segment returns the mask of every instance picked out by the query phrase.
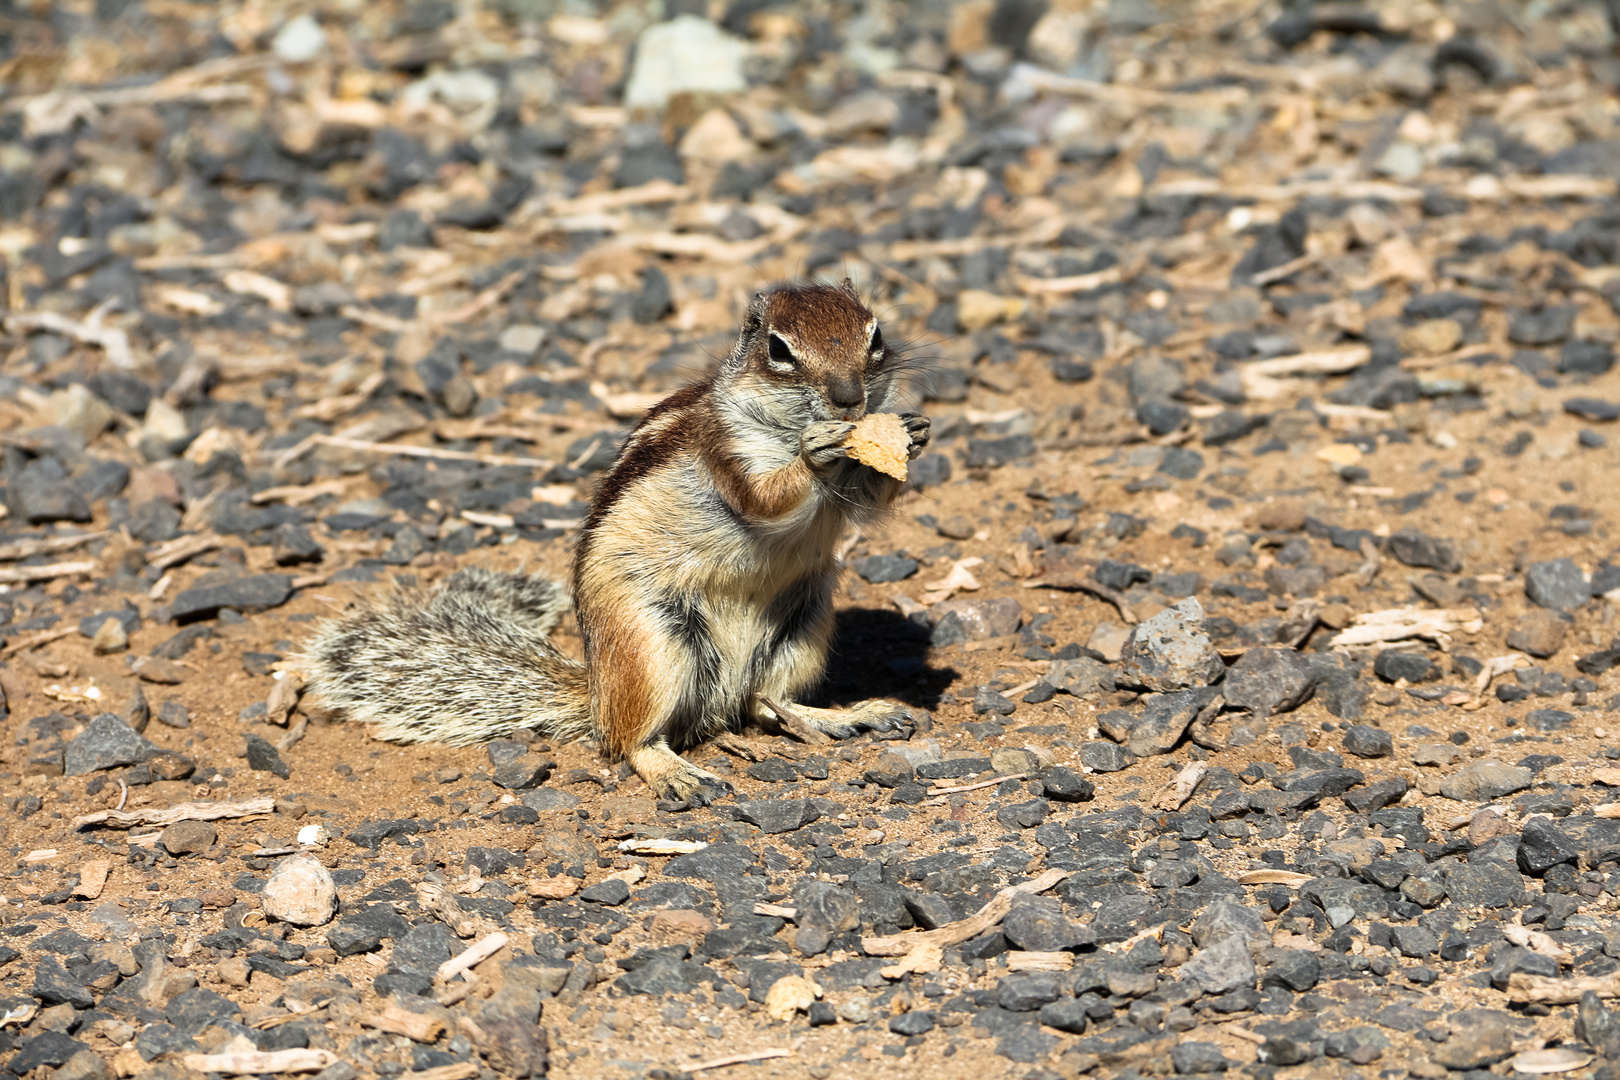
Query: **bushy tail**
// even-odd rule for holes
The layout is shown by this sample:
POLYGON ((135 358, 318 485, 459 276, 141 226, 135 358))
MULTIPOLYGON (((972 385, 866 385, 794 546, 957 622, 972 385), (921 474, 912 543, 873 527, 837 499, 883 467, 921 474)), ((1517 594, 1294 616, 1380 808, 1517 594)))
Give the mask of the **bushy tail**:
POLYGON ((564 587, 554 582, 525 575, 472 568, 459 571, 430 592, 398 591, 320 627, 303 656, 311 689, 330 707, 356 720, 375 725, 378 738, 400 743, 433 742, 462 745, 488 741, 528 728, 561 740, 589 733, 589 693, 584 665, 557 652, 547 636, 572 603, 564 587))

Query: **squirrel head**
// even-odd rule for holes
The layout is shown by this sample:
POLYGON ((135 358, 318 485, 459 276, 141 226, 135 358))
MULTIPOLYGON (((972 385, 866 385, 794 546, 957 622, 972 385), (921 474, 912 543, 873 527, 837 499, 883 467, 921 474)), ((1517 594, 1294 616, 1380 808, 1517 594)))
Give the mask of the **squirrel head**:
POLYGON ((755 390, 772 403, 771 412, 795 423, 858 419, 869 411, 883 411, 892 395, 893 369, 898 358, 885 342, 876 318, 847 279, 840 285, 813 283, 787 285, 754 295, 743 323, 742 330, 728 366, 732 389, 744 393, 755 390))

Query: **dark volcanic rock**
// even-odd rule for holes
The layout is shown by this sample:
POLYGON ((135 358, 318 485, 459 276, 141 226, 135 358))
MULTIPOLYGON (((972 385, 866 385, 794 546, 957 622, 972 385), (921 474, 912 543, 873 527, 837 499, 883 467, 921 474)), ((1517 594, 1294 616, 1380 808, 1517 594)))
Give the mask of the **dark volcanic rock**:
POLYGON ((1218 681, 1225 672, 1225 666, 1203 626, 1204 610, 1196 599, 1190 597, 1135 626, 1121 653, 1121 671, 1127 684, 1142 686, 1154 691, 1165 692, 1204 687, 1218 681))
POLYGON ((1534 876, 1541 876, 1554 866, 1575 861, 1580 853, 1567 835, 1550 819, 1538 816, 1527 820, 1522 830, 1517 855, 1517 864, 1524 873, 1534 876))
POLYGON ((1445 892, 1452 902, 1462 907, 1499 908, 1521 903, 1525 894, 1523 879, 1516 867, 1488 862, 1453 866, 1445 877, 1445 892))
POLYGON ((1388 732, 1366 725, 1352 725, 1346 730, 1343 740, 1344 751, 1363 758, 1378 758, 1390 756, 1393 752, 1393 738, 1388 732))
POLYGON ((1570 558, 1533 563, 1525 570, 1525 591, 1530 600, 1543 607, 1567 611, 1572 611, 1585 605, 1591 598, 1590 586, 1579 568, 1570 558))
POLYGON ((64 759, 64 775, 75 776, 124 765, 135 764, 159 753, 159 748, 131 729, 122 719, 111 713, 104 713, 95 718, 67 747, 64 759))
POLYGON ((186 590, 177 595, 170 608, 170 617, 176 624, 215 617, 224 607, 243 612, 261 611, 282 605, 292 596, 292 579, 285 575, 265 574, 240 578, 223 584, 186 590))
POLYGON ((1310 661, 1292 648, 1250 648, 1229 670, 1222 691, 1229 705, 1251 711, 1263 716, 1294 710, 1310 698, 1316 682, 1310 661))
POLYGON ((771 799, 736 803, 734 809, 738 819, 755 825, 768 834, 791 832, 815 821, 821 816, 812 801, 788 799, 783 800, 771 799))
POLYGON ((1201 709, 1219 694, 1214 687, 1152 696, 1138 714, 1117 709, 1098 717, 1099 725, 1109 737, 1125 744, 1130 753, 1139 757, 1168 753, 1201 709))

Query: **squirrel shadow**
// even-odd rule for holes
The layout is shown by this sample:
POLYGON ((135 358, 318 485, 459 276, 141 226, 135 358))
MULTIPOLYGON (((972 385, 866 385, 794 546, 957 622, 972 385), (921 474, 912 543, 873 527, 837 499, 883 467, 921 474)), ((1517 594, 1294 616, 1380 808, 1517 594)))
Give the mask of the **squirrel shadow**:
POLYGON ((834 636, 824 680, 817 697, 836 708, 872 698, 891 698, 920 709, 937 710, 941 696, 960 674, 953 668, 928 665, 930 630, 889 609, 847 608, 836 613, 834 636))

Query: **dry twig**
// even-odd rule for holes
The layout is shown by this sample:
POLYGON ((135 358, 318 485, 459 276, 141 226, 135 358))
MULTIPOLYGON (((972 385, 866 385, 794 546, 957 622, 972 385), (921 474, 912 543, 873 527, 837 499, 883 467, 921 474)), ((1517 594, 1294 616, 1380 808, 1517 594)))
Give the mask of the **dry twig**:
POLYGON ((0 585, 21 584, 95 572, 99 566, 99 561, 91 559, 34 566, 12 567, 0 568, 0 585))
POLYGON ((317 1072, 335 1064, 339 1059, 330 1051, 319 1049, 284 1049, 280 1050, 211 1054, 188 1054, 181 1057, 181 1062, 187 1069, 201 1073, 219 1073, 234 1075, 293 1072, 317 1072))
POLYGON ((271 813, 274 809, 274 798, 263 796, 232 803, 222 802, 190 802, 163 809, 150 807, 124 811, 108 810, 75 817, 72 823, 75 828, 91 825, 104 825, 117 828, 129 828, 141 825, 155 825, 164 826, 187 820, 208 821, 252 817, 271 813))
POLYGON ((106 326, 101 321, 106 309, 102 305, 84 320, 75 320, 54 312, 21 313, 10 316, 5 321, 5 328, 19 334, 29 330, 44 330, 69 336, 81 342, 101 348, 112 365, 124 370, 133 370, 136 365, 127 334, 122 328, 106 326))
POLYGON ((1022 582, 1024 588, 1049 588, 1082 591, 1108 602, 1116 608, 1122 620, 1129 624, 1136 624, 1138 620, 1123 594, 1092 579, 1073 575, 1063 575, 1044 579, 1022 582))
POLYGON ((442 963, 436 971, 436 979, 447 982, 459 974, 472 981, 471 970, 491 957, 508 944, 508 938, 504 933, 495 932, 480 940, 456 956, 442 963))
POLYGON ((109 532, 104 530, 71 536, 19 540, 0 546, 0 561, 14 561, 37 555, 69 550, 108 536, 109 532))
POLYGON ((697 1072, 760 1061, 794 1056, 794 1050, 783 1048, 773 1048, 746 1052, 712 1059, 694 1064, 683 1065, 682 1070, 686 1072, 697 1072))

